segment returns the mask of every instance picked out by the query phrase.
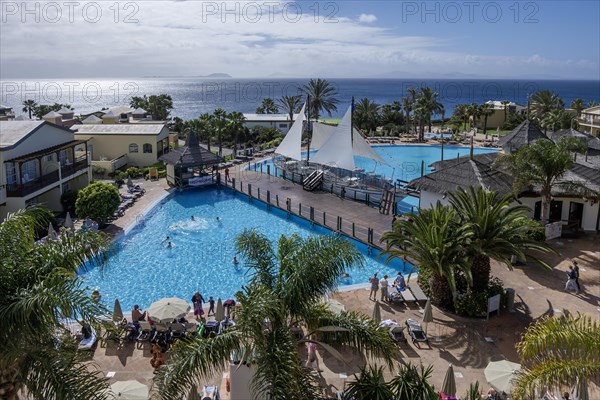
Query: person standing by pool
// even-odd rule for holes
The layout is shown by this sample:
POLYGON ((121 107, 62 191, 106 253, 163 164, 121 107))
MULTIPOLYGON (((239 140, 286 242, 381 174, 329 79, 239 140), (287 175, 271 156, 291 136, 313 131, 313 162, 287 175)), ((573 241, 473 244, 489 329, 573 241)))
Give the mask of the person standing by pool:
POLYGON ((369 283, 371 284, 369 299, 375 301, 377 300, 377 292, 379 288, 379 280, 377 277, 377 272, 375 272, 372 278, 369 279, 369 283))
POLYGON ((215 314, 215 301, 213 297, 214 296, 209 296, 209 302, 208 300, 209 306, 209 308, 207 316, 210 316, 215 314))
POLYGON ((228 183, 229 179, 230 181, 229 168, 225 168, 225 178, 228 183))
POLYGON ((203 316, 204 312, 203 309, 202 304, 206 302, 202 296, 199 292, 200 291, 196 291, 192 298, 192 302, 194 306, 194 314, 197 320, 200 319, 204 319, 203 316))
POLYGON ((381 280, 380 280, 379 284, 381 288, 381 301, 387 301, 389 300, 388 289, 389 284, 387 278, 389 277, 385 274, 381 280))

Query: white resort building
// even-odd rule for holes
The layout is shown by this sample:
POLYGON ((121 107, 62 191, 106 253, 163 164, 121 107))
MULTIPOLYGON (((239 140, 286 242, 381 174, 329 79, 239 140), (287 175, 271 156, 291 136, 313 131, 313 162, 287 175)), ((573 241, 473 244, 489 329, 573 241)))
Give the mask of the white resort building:
POLYGON ((61 194, 70 189, 81 189, 90 183, 91 173, 86 140, 77 140, 72 129, 43 121, 0 121, 0 222, 6 217, 7 213, 16 211, 32 204, 43 204, 55 211, 62 211, 61 194))

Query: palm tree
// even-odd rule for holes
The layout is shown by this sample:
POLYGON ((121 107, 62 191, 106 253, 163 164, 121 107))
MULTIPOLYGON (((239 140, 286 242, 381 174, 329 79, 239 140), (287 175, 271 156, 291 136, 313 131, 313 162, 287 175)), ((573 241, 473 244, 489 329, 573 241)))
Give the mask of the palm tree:
POLYGON ((198 136, 198 140, 206 141, 207 145, 207 148, 210 153, 211 149, 211 140, 213 132, 212 127, 211 115, 207 113, 203 113, 197 118, 195 127, 195 131, 198 136))
POLYGON ((405 118, 406 132, 410 134, 410 127, 411 119, 410 114, 413 108, 413 103, 410 97, 403 97, 402 100, 402 109, 403 109, 405 113, 405 118))
POLYGON ((555 132, 562 129, 575 128, 578 124, 576 119, 574 115, 567 111, 562 109, 555 109, 557 110, 552 110, 546 113, 540 122, 541 127, 543 128, 545 134, 549 130, 555 132))
POLYGON ((62 234, 59 239, 35 244, 36 231, 47 229, 52 213, 46 209, 35 207, 9 214, 0 225, 0 316, 3 322, 0 331, 0 387, 3 391, 2 399, 20 399, 23 389, 30 395, 26 398, 45 399, 106 399, 107 380, 88 364, 89 357, 77 351, 77 344, 61 321, 65 315, 93 325, 99 324, 99 316, 107 315, 107 310, 93 301, 87 290, 81 286, 77 276, 78 269, 96 261, 100 266, 105 260, 105 250, 109 248, 110 242, 106 236, 100 233, 78 231, 68 235, 62 234), (57 332, 61 332, 60 340, 56 340, 57 332))
POLYGON ((504 100, 505 101, 501 101, 502 106, 503 104, 504 110, 504 122, 506 122, 508 114, 508 107, 510 103, 510 101, 504 100))
POLYGON ((579 117, 580 119, 582 111, 585 107, 584 105, 584 101, 580 98, 578 98, 571 101, 570 108, 576 111, 576 115, 578 119, 579 117))
POLYGON ((461 118, 463 122, 463 130, 466 130, 467 120, 468 122, 469 116, 469 108, 468 110, 469 105, 467 104, 458 104, 454 109, 453 114, 457 117, 461 118))
POLYGON ((586 315, 573 316, 568 315, 557 317, 544 317, 528 328, 517 347, 523 368, 521 374, 514 383, 513 394, 518 398, 533 398, 533 392, 540 392, 546 388, 572 387, 575 382, 592 380, 600 376, 600 326, 596 320, 586 315))
MULTIPOLYGON (((432 119, 432 114, 441 114, 444 112, 444 108, 443 104, 438 101, 438 93, 432 91, 429 87, 424 87, 426 88, 421 88, 420 92, 417 97, 416 107, 423 118, 428 124, 428 129, 431 133, 432 119)), ((424 128, 425 127, 421 126, 419 139, 422 140, 424 139, 424 128)))
POLYGON ((545 114, 552 110, 563 109, 565 104, 559 95, 549 90, 543 90, 535 93, 531 96, 530 113, 530 118, 540 121, 544 118, 545 114))
POLYGON ((355 110, 353 114, 354 123, 356 127, 368 133, 374 131, 379 124, 380 117, 379 113, 380 107, 377 103, 371 101, 367 98, 363 98, 358 101, 355 106, 355 110))
POLYGON ((229 132, 233 142, 233 154, 237 156, 237 151, 238 143, 239 139, 245 128, 244 125, 245 118, 243 113, 239 112, 233 112, 228 114, 227 118, 228 120, 227 124, 227 128, 229 132))
POLYGON ((438 202, 433 208, 420 210, 418 214, 410 213, 406 214, 406 218, 395 222, 391 231, 382 234, 381 243, 386 242, 386 249, 382 253, 386 258, 386 262, 394 258, 400 259, 407 257, 418 265, 420 269, 428 270, 433 274, 430 283, 432 302, 436 305, 446 308, 452 308, 453 301, 457 293, 455 274, 461 272, 465 275, 467 282, 471 284, 469 264, 464 255, 472 234, 468 224, 461 225, 456 223, 456 211, 438 202))
POLYGON ((218 155, 222 157, 222 148, 223 136, 225 132, 227 124, 227 113, 223 108, 218 108, 213 111, 213 113, 210 117, 211 126, 217 137, 218 147, 218 155))
MULTIPOLYGON (((494 259, 512 270, 511 255, 515 255, 522 260, 526 259, 525 251, 533 250, 543 252, 551 251, 550 247, 544 243, 533 240, 528 234, 529 230, 529 225, 522 222, 528 221, 529 206, 521 205, 512 206, 513 196, 509 194, 498 199, 496 192, 490 192, 480 188, 470 187, 466 190, 461 188, 457 191, 449 194, 449 203, 455 211, 458 225, 468 225, 470 234, 470 242, 465 255, 471 264, 470 269, 472 276, 472 291, 477 292, 484 292, 488 287, 490 276, 490 260, 494 259)), ((529 257, 543 266, 549 268, 547 264, 533 256, 529 255, 529 257)))
POLYGON ((566 137, 556 142, 548 140, 538 140, 527 146, 523 146, 515 153, 504 154, 497 159, 495 164, 506 167, 515 177, 514 189, 517 194, 526 187, 533 186, 540 192, 542 199, 542 222, 546 223, 549 218, 552 190, 556 187, 569 187, 576 186, 582 190, 587 190, 572 182, 561 182, 560 180, 564 175, 574 164, 572 152, 578 152, 582 153, 586 151, 586 146, 580 140, 570 137, 566 137))
POLYGON ((273 99, 269 98, 266 98, 262 100, 261 106, 256 109, 256 113, 259 114, 275 114, 279 113, 279 110, 273 99))
POLYGON ((401 128, 404 123, 404 116, 402 112, 402 106, 400 102, 395 100, 390 104, 386 104, 381 107, 380 125, 384 127, 390 131, 394 131, 396 134, 401 128))
POLYGON ((305 94, 310 97, 310 105, 309 116, 317 120, 319 119, 321 111, 326 111, 330 117, 332 112, 337 110, 337 105, 339 101, 337 98, 338 93, 335 87, 331 83, 326 80, 318 78, 319 79, 311 79, 302 89, 305 94))
POLYGON ((280 107, 288 114, 290 121, 294 121, 294 114, 299 112, 301 107, 301 95, 296 95, 294 96, 284 96, 277 101, 280 107))
POLYGON ((344 392, 343 399, 367 400, 388 400, 393 398, 393 394, 389 386, 385 381, 383 368, 381 366, 375 367, 368 365, 360 369, 360 376, 355 376, 355 380, 349 383, 347 388, 344 392))
POLYGON ((425 367, 421 364, 418 368, 410 363, 401 365, 398 373, 393 379, 388 382, 384 382, 383 372, 382 368, 369 366, 362 368, 359 376, 352 382, 348 383, 348 389, 344 391, 343 399, 370 400, 387 400, 391 399, 398 400, 435 400, 440 398, 433 387, 428 381, 431 377, 433 370, 431 366, 425 367))
POLYGON ((22 112, 28 112, 29 116, 29 119, 33 118, 32 117, 32 113, 34 112, 38 105, 36 101, 31 99, 28 99, 22 102, 23 107, 22 112))
POLYGON ((232 353, 241 354, 242 361, 255 366, 251 386, 254 398, 283 399, 299 398, 315 399, 320 396, 316 378, 303 366, 298 354, 298 346, 308 342, 316 342, 334 356, 338 354, 334 347, 348 345, 365 351, 368 357, 382 357, 391 369, 395 346, 384 329, 364 315, 346 311, 336 316, 320 300, 335 288, 341 274, 351 266, 362 265, 363 258, 353 245, 338 236, 318 236, 303 238, 296 235, 281 236, 276 246, 263 235, 252 230, 246 231, 236 238, 236 252, 241 254, 251 276, 250 282, 235 296, 241 305, 234 327, 215 337, 204 338, 200 337, 180 341, 172 350, 170 363, 159 371, 156 379, 164 399, 181 398, 194 385, 223 370, 232 353), (298 341, 292 332, 300 326, 308 333, 298 341))
MULTIPOLYGON (((417 106, 416 101, 417 103, 418 92, 416 88, 410 87, 408 89, 407 87, 407 92, 410 98, 411 103, 413 112, 417 112, 415 110, 417 106)), ((416 134, 416 125, 417 123, 416 114, 414 119, 413 117, 413 130, 416 134)))
POLYGON ((469 130, 471 130, 476 124, 478 120, 480 115, 479 112, 479 106, 475 103, 471 103, 471 104, 467 106, 467 110, 469 117, 469 130), (472 126, 471 124, 472 121, 472 126))
POLYGON ((494 110, 490 103, 484 103, 479 106, 478 113, 480 113, 478 114, 484 118, 483 133, 484 135, 487 134, 487 125, 488 117, 494 113, 494 110))

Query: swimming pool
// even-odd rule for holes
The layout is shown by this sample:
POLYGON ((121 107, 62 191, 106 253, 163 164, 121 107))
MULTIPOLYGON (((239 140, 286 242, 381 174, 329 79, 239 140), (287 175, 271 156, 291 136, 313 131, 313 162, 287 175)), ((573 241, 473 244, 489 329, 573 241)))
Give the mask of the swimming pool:
MULTIPOLYGON (((233 266, 234 248, 234 238, 246 228, 255 228, 275 241, 282 235, 296 233, 304 237, 314 234, 331 234, 329 230, 315 226, 299 218, 293 217, 287 220, 287 214, 273 207, 269 212, 263 203, 253 199, 250 204, 246 196, 234 193, 228 189, 193 189, 173 194, 148 213, 144 220, 117 243, 118 250, 104 270, 94 269, 81 275, 85 285, 92 289, 98 287, 104 303, 111 308, 115 298, 119 298, 124 310, 130 310, 135 303, 146 309, 152 302, 161 298, 174 296, 189 300, 198 289, 206 300, 210 296, 223 299, 231 298, 248 279, 245 267, 233 266), (168 249, 163 241, 168 234, 174 248, 168 249)), ((387 265, 367 255, 365 269, 348 271, 351 277, 340 282, 340 286, 367 282, 376 270, 381 278, 386 273, 392 277, 400 270, 408 272, 410 265, 397 260, 387 265)), ((366 255, 368 250, 365 245, 355 242, 361 252, 366 255)))
MULTIPOLYGON (((355 156, 355 163, 356 167, 362 169, 367 173, 373 173, 394 180, 399 179, 403 181, 410 181, 421 176, 421 170, 422 162, 424 165, 424 173, 426 174, 432 171, 429 165, 437 161, 442 160, 442 145, 391 145, 389 146, 372 146, 373 150, 383 158, 389 165, 379 164, 372 160, 363 157, 355 156)), ((458 146, 451 146, 445 145, 443 148, 443 159, 448 159, 468 155, 470 151, 470 147, 458 146)), ((271 173, 275 170, 273 162, 270 158, 257 163, 258 168, 262 167, 263 172, 267 173, 267 166, 270 166, 271 173)), ((474 148, 474 154, 490 153, 499 151, 498 149, 490 148, 474 148)), ((307 152, 302 152, 304 158, 307 152)), ((315 152, 311 151, 311 155, 315 152)))

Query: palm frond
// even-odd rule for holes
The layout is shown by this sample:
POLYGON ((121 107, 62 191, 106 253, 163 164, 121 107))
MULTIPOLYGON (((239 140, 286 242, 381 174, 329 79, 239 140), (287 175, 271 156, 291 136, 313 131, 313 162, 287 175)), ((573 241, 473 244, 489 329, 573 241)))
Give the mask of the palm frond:
POLYGON ((232 352, 241 350, 241 336, 239 330, 229 330, 218 336, 206 338, 198 337, 179 341, 170 349, 171 362, 162 366, 156 376, 155 381, 160 389, 161 396, 165 399, 181 398, 188 393, 191 387, 199 384, 218 373, 222 372, 225 367, 225 363, 229 361, 232 352))

